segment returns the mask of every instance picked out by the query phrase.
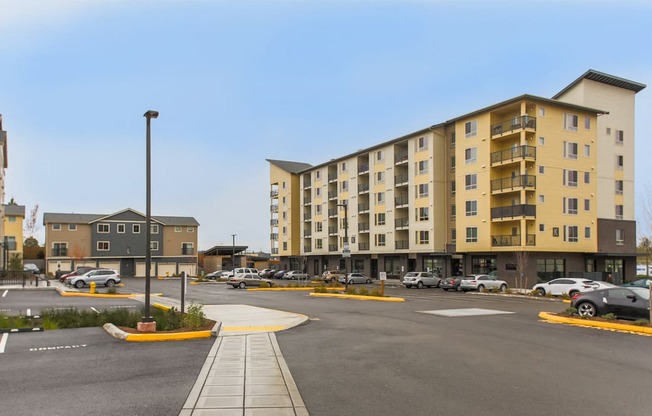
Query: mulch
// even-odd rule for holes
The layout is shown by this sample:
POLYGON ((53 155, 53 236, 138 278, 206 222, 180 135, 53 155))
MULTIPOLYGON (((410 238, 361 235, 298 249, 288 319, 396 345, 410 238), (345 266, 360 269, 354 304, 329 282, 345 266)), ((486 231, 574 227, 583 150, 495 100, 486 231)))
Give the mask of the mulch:
MULTIPOLYGON (((206 319, 207 324, 201 327, 196 329, 186 328, 181 328, 174 330, 160 331, 158 330, 154 333, 176 333, 189 332, 204 331, 208 331, 212 330, 216 322, 211 320, 206 319)), ((116 326, 125 332, 133 334, 142 334, 146 332, 137 331, 136 328, 127 327, 123 326, 116 326)))

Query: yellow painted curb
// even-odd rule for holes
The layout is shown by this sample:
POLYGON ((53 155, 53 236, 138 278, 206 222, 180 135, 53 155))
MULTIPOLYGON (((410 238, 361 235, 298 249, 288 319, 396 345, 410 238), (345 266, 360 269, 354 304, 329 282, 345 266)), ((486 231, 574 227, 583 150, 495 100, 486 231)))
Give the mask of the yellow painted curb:
POLYGON ((95 294, 76 292, 60 292, 60 295, 66 297, 84 297, 107 298, 132 298, 139 295, 133 294, 95 294))
POLYGON ((404 298, 390 297, 365 296, 361 295, 348 295, 344 294, 322 293, 313 293, 308 294, 311 296, 322 297, 333 297, 346 299, 367 300, 377 301, 394 302, 404 302, 405 300, 404 298))
POLYGON ((231 327, 222 327, 220 332, 237 331, 266 331, 266 332, 283 330, 288 328, 285 326, 233 326, 231 327))
POLYGON ((568 304, 572 303, 571 302, 571 300, 567 299, 562 299, 562 302, 568 304))
POLYGON ((173 307, 171 307, 156 303, 153 303, 152 306, 165 311, 169 310, 173 307))
POLYGON ((540 312, 538 316, 542 319, 554 322, 582 326, 616 330, 652 335, 652 328, 648 327, 643 327, 635 325, 631 325, 598 321, 593 321, 586 319, 564 317, 545 312, 540 312))
POLYGON ((202 338, 206 338, 211 337, 211 330, 205 331, 187 332, 177 333, 155 334, 128 334, 124 340, 134 342, 148 342, 163 341, 184 340, 202 338))
MULTIPOLYGON (((317 288, 315 287, 280 287, 276 288, 266 288, 246 289, 249 291, 305 291, 314 290, 317 288)), ((337 288, 325 288, 328 290, 343 290, 344 286, 337 288)))

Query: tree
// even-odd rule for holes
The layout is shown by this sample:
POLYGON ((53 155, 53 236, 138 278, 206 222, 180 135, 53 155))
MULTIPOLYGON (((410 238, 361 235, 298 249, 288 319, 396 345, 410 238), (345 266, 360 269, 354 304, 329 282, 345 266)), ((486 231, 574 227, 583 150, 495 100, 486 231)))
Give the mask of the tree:
POLYGON ((529 257, 529 252, 522 249, 520 251, 516 251, 514 254, 516 266, 516 269, 518 273, 518 284, 520 289, 525 289, 525 275, 527 268, 529 257))
POLYGON ((37 239, 33 237, 30 236, 25 239, 24 244, 25 247, 38 247, 39 245, 39 243, 37 239))
POLYGON ((78 262, 83 260, 87 255, 86 250, 84 247, 80 247, 79 245, 75 245, 72 249, 70 253, 70 256, 74 263, 75 264, 78 262))
POLYGON ((38 214, 39 206, 37 203, 30 212, 30 214, 25 223, 25 231, 28 237, 34 238, 35 235, 38 230, 38 214))

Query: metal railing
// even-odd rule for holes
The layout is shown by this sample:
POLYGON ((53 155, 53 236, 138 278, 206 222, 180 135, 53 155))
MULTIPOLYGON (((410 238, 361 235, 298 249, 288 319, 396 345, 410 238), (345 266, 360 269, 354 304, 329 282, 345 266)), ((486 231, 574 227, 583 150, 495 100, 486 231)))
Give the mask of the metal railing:
POLYGON ((329 244, 329 251, 337 251, 338 247, 337 244, 329 244))
POLYGON ((532 175, 516 175, 518 176, 502 178, 491 181, 491 192, 500 191, 508 189, 525 188, 536 188, 536 176, 532 175))
POLYGON ((279 240, 278 239, 278 233, 270 233, 270 240, 275 241, 279 240))
POLYGON ((333 181, 337 179, 337 174, 335 173, 329 173, 328 176, 328 182, 333 181))
POLYGON ((394 159, 396 164, 403 163, 401 162, 406 162, 408 159, 408 154, 407 152, 404 152, 400 153, 396 153, 394 159))
POLYGON ((367 203, 361 203, 359 204, 358 205, 358 213, 363 212, 369 211, 369 204, 367 203))
POLYGON ((308 238, 311 237, 311 230, 304 230, 304 238, 308 238))
POLYGON ((491 164, 500 163, 506 161, 510 161, 522 159, 527 158, 531 158, 536 159, 536 147, 527 145, 519 146, 491 153, 491 164))
POLYGON ((328 211, 328 216, 331 217, 336 217, 338 215, 337 210, 337 208, 329 208, 328 211))
POLYGON ((364 242, 366 243, 358 243, 358 250, 361 251, 366 251, 370 249, 370 246, 368 242, 364 242))
POLYGON ((337 198, 337 191, 329 191, 328 193, 328 197, 329 199, 333 199, 337 198))
POLYGON ((279 249, 277 248, 272 248, 271 250, 271 254, 275 255, 278 254, 279 254, 279 249))
POLYGON ((530 129, 536 129, 536 118, 528 115, 514 117, 491 126, 491 132, 492 136, 527 128, 530 129))
POLYGON ((396 219, 395 220, 395 228, 404 228, 409 226, 409 219, 407 218, 398 218, 396 219))
POLYGON ((270 226, 278 226, 278 219, 271 219, 270 222, 270 226))
POLYGON ((369 230, 369 223, 358 223, 358 232, 368 232, 369 230))
POLYGON ((398 196, 400 197, 395 197, 395 207, 397 207, 407 205, 409 204, 409 197, 407 196, 398 196))
POLYGON ((495 219, 509 218, 526 216, 536 217, 536 205, 522 204, 509 206, 491 208, 491 218, 495 219))
POLYGON ((312 250, 310 246, 304 246, 304 252, 307 253, 311 252, 312 250))
MULTIPOLYGON (((515 235, 492 235, 492 246, 500 247, 501 246, 521 246, 521 234, 515 235)), ((536 245, 536 235, 532 234, 526 234, 526 245, 531 246, 536 245)))
POLYGON ((329 225, 328 230, 329 235, 336 235, 338 232, 338 227, 336 226, 330 226, 329 225))
POLYGON ((279 190, 273 190, 271 191, 270 192, 270 196, 271 198, 275 198, 278 197, 279 192, 277 191, 279 190))
POLYGON ((408 175, 406 174, 402 174, 398 175, 395 175, 394 180, 395 187, 396 186, 398 186, 409 183, 408 182, 408 175))
POLYGON ((309 213, 304 213, 303 217, 304 221, 310 221, 311 219, 311 214, 309 213))
POLYGON ((369 184, 367 183, 360 183, 362 184, 358 184, 358 192, 361 193, 369 191, 369 184))
POLYGON ((270 206, 270 210, 273 214, 274 213, 278 212, 278 205, 275 204, 270 206))
POLYGON ((409 241, 407 240, 396 240, 395 243, 395 248, 398 249, 409 249, 409 241))
POLYGON ((367 164, 363 164, 358 166, 358 173, 361 174, 369 171, 369 165, 367 164))

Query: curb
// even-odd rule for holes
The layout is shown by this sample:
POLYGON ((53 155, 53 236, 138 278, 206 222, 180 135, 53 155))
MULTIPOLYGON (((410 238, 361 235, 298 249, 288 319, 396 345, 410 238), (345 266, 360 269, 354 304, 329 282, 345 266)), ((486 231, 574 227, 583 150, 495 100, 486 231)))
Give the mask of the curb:
POLYGON ((313 293, 315 292, 309 294, 309 296, 324 297, 332 297, 345 299, 364 300, 378 301, 391 302, 404 302, 405 300, 404 298, 390 297, 365 296, 361 295, 331 294, 333 293, 313 293))
MULTIPOLYGON (((319 287, 280 287, 278 288, 258 288, 246 289, 249 291, 305 291, 314 290, 319 287)), ((326 290, 343 290, 343 287, 337 288, 331 288, 327 287, 326 290)))
POLYGON ((538 316, 542 319, 547 321, 565 324, 580 326, 631 332, 637 334, 652 335, 652 328, 648 327, 639 327, 641 326, 623 324, 589 320, 576 318, 563 317, 547 312, 540 312, 538 316))
POLYGON ((146 334, 148 333, 136 334, 128 333, 120 329, 111 323, 106 323, 103 327, 105 331, 115 338, 118 339, 130 342, 150 342, 173 341, 185 340, 202 338, 217 337, 220 331, 222 323, 218 321, 211 330, 190 332, 170 333, 158 333, 146 334))

